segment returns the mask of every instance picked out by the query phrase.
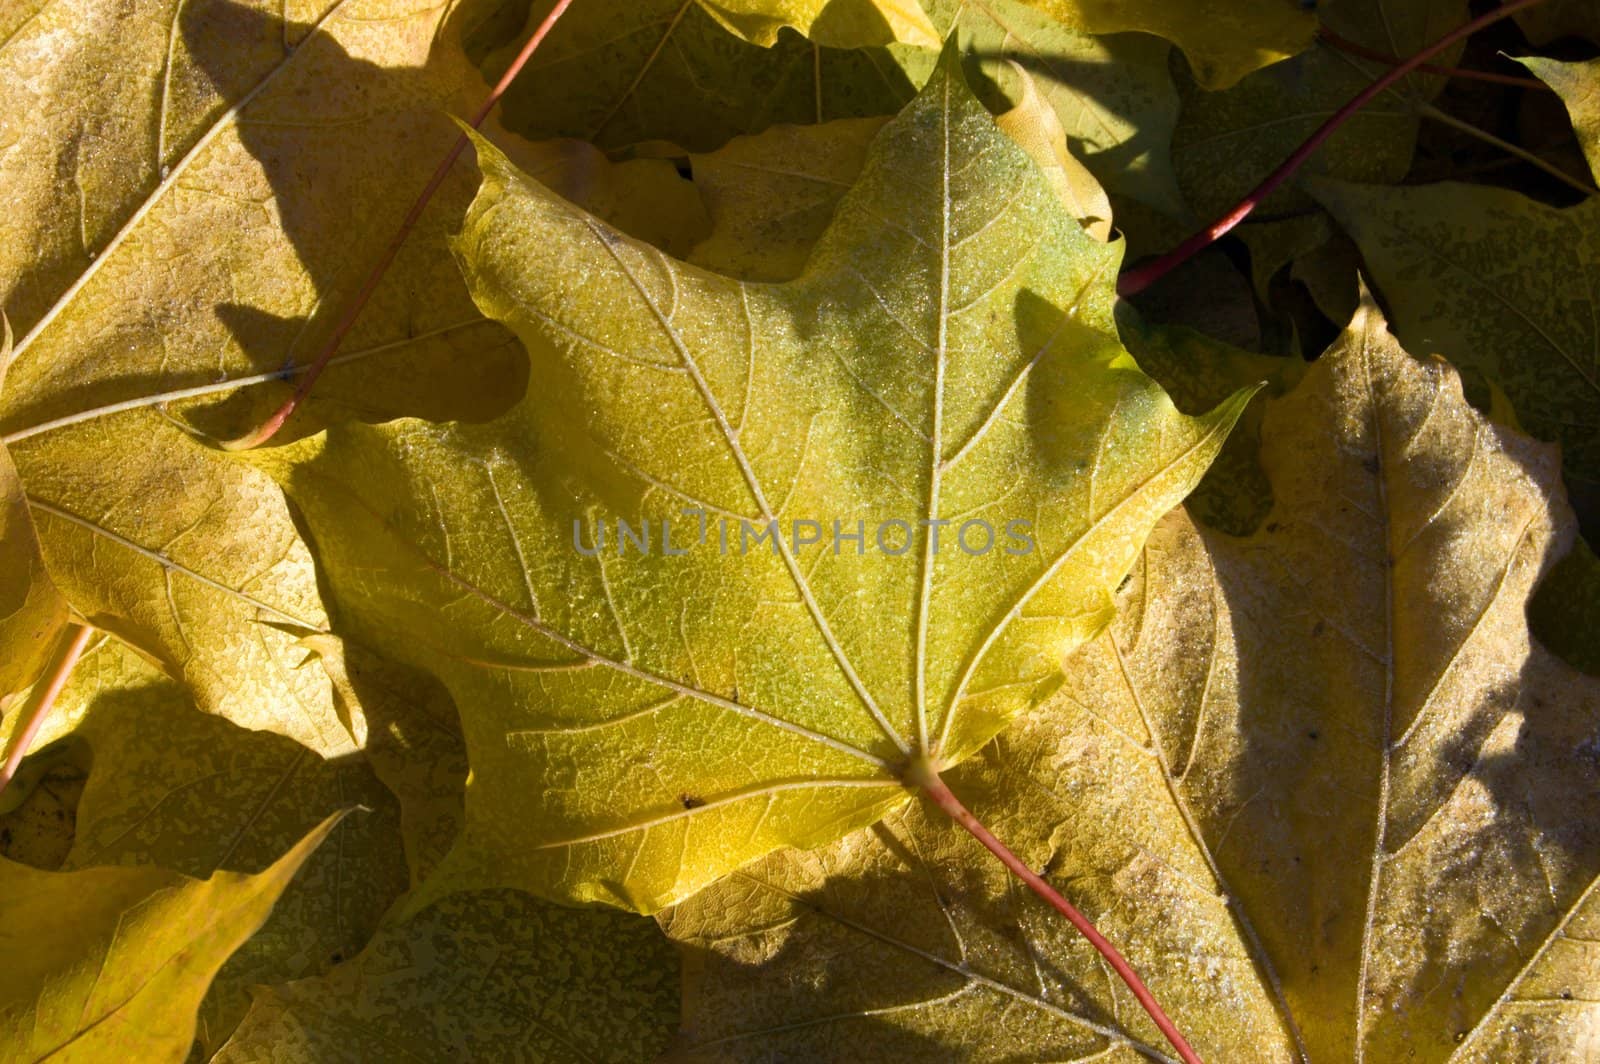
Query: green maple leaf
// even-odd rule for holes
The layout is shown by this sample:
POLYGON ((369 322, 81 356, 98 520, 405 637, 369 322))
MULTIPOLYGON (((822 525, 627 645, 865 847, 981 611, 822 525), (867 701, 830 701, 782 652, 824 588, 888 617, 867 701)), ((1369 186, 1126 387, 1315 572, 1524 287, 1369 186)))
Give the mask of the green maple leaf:
MULTIPOLYGON (((1418 363, 1398 347, 1369 298, 1342 337, 1286 398, 1267 404, 1262 449, 1278 501, 1265 526, 1247 539, 1219 535, 1174 512, 1153 534, 1123 593, 1117 622, 1074 656, 1061 694, 946 778, 968 804, 1077 899, 1128 955, 1205 1060, 1542 1061, 1584 1059, 1589 1049, 1600 870, 1600 773, 1590 752, 1600 734, 1600 681, 1576 673, 1529 639, 1525 609, 1533 588, 1576 532, 1561 500, 1555 450, 1488 421, 1465 403, 1456 374, 1441 362, 1418 363)), ((799 1058, 836 1055, 841 1044, 866 1059, 986 1052, 995 1040, 1025 1059, 1094 1059, 1132 1050, 1162 1060, 1159 1036, 1094 954, 1043 906, 978 859, 977 848, 913 808, 816 852, 773 854, 658 918, 686 950, 685 1055, 697 1060, 748 1059, 751 1049, 799 1058)))
POLYGON ((543 894, 655 910, 779 845, 822 843, 908 799, 901 772, 918 753, 944 766, 961 760, 1059 683, 1059 653, 1106 624, 1112 591, 1149 527, 1195 484, 1248 397, 1239 394, 1202 419, 1184 418, 1116 343, 1111 288, 1120 249, 1088 238, 1036 168, 970 96, 949 53, 944 68, 874 143, 864 172, 798 280, 754 286, 694 269, 623 237, 523 177, 480 141, 485 180, 457 247, 476 299, 529 345, 539 383, 514 413, 483 427, 403 423, 339 428, 300 450, 263 456, 304 511, 350 631, 442 677, 462 710, 471 766, 465 834, 433 886, 520 884, 543 894), (584 555, 600 521, 677 521, 678 549, 694 537, 685 506, 707 511, 708 538, 684 555, 584 555), (886 530, 887 552, 790 543, 791 523, 886 530), (721 519, 782 522, 781 538, 737 557, 717 551, 721 519), (985 521, 997 538, 937 553, 924 521, 985 521), (1037 540, 1031 549, 1004 538, 1019 518, 1037 540))
MULTIPOLYGON (((783 280, 797 277, 832 218, 839 201, 860 176, 869 144, 883 123, 875 119, 855 119, 810 126, 779 127, 751 137, 737 138, 716 152, 693 156, 696 184, 705 196, 712 231, 690 255, 691 262, 744 279, 783 280)), ((1118 309, 1119 334, 1144 370, 1157 380, 1184 412, 1206 411, 1237 390, 1265 380, 1284 387, 1295 383, 1303 362, 1251 354, 1187 329, 1146 326, 1127 303, 1118 309)), ((1256 456, 1259 409, 1251 406, 1188 503, 1195 513, 1214 527, 1243 534, 1255 528, 1271 501, 1256 456)), ((1104 212, 1104 195, 1074 156, 1066 155, 1058 113, 1043 107, 1043 93, 1025 96, 1027 103, 998 118, 997 123, 1042 166, 1066 209, 1092 230, 1110 221, 1104 212)))

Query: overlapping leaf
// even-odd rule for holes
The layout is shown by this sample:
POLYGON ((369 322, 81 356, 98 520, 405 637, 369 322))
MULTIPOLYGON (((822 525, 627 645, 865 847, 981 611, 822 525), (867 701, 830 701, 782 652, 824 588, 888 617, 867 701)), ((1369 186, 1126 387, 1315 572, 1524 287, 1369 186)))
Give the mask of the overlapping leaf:
POLYGON ((881 118, 847 119, 813 126, 781 126, 753 136, 736 138, 718 151, 691 156, 696 186, 704 196, 711 231, 687 256, 689 261, 724 274, 757 281, 783 281, 799 276, 812 250, 829 225, 838 202, 859 177, 870 144, 885 122, 881 118))
MULTIPOLYGON (((512 128, 587 138, 527 143, 489 123, 488 180, 461 234, 462 282, 443 242, 467 212, 471 167, 451 178, 296 430, 335 429, 250 465, 191 436, 234 434, 280 398, 447 142, 485 88, 457 36, 486 40, 550 9, 489 1, 424 11, 383 0, 349 0, 270 15, 232 2, 65 0, 0 12, 0 299, 22 336, 0 413, 0 698, 30 682, 70 607, 101 627, 7 799, 61 814, 51 829, 0 841, 67 873, 3 864, 0 1028, 13 1055, 165 1060, 226 1045, 219 1059, 534 1056, 639 1060, 661 1047, 677 993, 661 940, 637 917, 555 909, 499 884, 664 914, 687 959, 683 1058, 1163 1058, 1157 1033, 1091 953, 904 787, 905 764, 926 754, 993 825, 1095 915, 1210 1059, 1539 1061, 1592 1055, 1600 693, 1527 638, 1530 588, 1574 539, 1551 453, 1515 435, 1505 413, 1563 443, 1580 506, 1597 506, 1591 218, 1498 193, 1317 188, 1361 243, 1415 355, 1460 359, 1497 423, 1470 412, 1449 369, 1401 353, 1370 308, 1265 425, 1270 491, 1254 458, 1261 420, 1246 419, 1190 508, 1212 526, 1261 530, 1239 541, 1170 517, 1140 556, 1146 532, 1212 460, 1251 380, 1292 384, 1299 368, 1111 311, 1120 244, 1099 245, 1112 202, 1142 248, 1189 205, 1206 215, 1230 202, 1383 65, 1306 45, 1315 20, 1380 51, 1405 55, 1468 17, 1462 0, 1103 4, 1098 0, 579 0, 513 95, 512 128), (358 801, 295 886, 282 886, 320 815, 358 801), (931 45, 952 36, 979 95, 1034 160, 1005 139, 931 45), (1188 56, 1176 170, 1169 40, 1188 56), (81 803, 48 781, 75 761, 93 766, 81 803), (1137 556, 1118 624, 1105 631, 1113 589, 1137 556), (406 886, 427 883, 401 914, 379 915, 406 886)), ((1354 298, 1353 252, 1322 215, 1294 213, 1245 231, 1258 298, 1279 313, 1286 265, 1331 319, 1354 298)), ((1345 128, 1312 167, 1349 180, 1399 180, 1440 80, 1413 77, 1345 128)), ((1593 555, 1574 549, 1532 611, 1577 656, 1593 609, 1593 555)), ((1534 58, 1596 161, 1595 67, 1534 58)), ((1588 7, 1554 0, 1522 16, 1533 39, 1588 29, 1588 7)), ((1222 290, 1203 265, 1180 285, 1197 308, 1222 290)))
MULTIPOLYGON (((1051 17, 1058 5, 1017 0, 940 0, 927 6, 936 25, 966 53, 975 85, 992 80, 1013 104, 1020 105, 1027 90, 1012 71, 1015 66, 1030 74, 1039 97, 1055 111, 1071 148, 1109 192, 1127 196, 1169 215, 1184 211, 1170 162, 1169 141, 1178 116, 1178 99, 1168 68, 1170 45, 1139 33, 1096 36, 1051 17)), ((896 57, 915 83, 921 84, 932 70, 933 53, 898 49, 896 57)), ((1003 109, 999 100, 986 100, 994 109, 1003 109)))
MULTIPOLYGON (((713 151, 735 136, 759 134, 777 126, 889 115, 899 110, 934 70, 937 39, 954 36, 983 76, 996 79, 1012 98, 1021 92, 1006 63, 1020 63, 1037 77, 1041 94, 1057 112, 1070 142, 1106 186, 1172 214, 1181 210, 1166 148, 1178 105, 1166 64, 1167 45, 1133 34, 1101 39, 1064 25, 1021 0, 984 0, 980 4, 940 0, 927 6, 937 38, 902 33, 891 47, 863 49, 867 35, 823 39, 813 30, 814 45, 787 33, 765 50, 726 33, 704 4, 664 2, 620 7, 593 4, 566 14, 509 92, 506 123, 524 136, 581 136, 612 152, 713 151)), ((485 63, 490 74, 504 69, 519 43, 496 50, 485 63)), ((541 2, 528 13, 528 28, 542 20, 551 5, 541 2)))
MULTIPOLYGON (((67 622, 68 607, 46 572, 36 532, 19 476, 4 444, 0 442, 0 714, 9 709, 12 699, 44 668, 48 653, 67 622)), ((0 320, 0 392, 12 353, 13 336, 8 320, 0 320)))
MULTIPOLYGON (((802 123, 894 113, 915 91, 886 49, 824 47, 787 32, 766 47, 736 37, 711 11, 736 6, 687 0, 642 0, 629 3, 574 4, 508 90, 503 105, 507 127, 527 137, 574 136, 609 151, 640 149, 662 141, 690 151, 713 150, 734 135, 756 133, 778 123, 802 123)), ((486 59, 486 71, 497 78, 522 46, 520 40, 499 47, 486 59)), ((538 0, 529 10, 524 37, 548 15, 554 0, 538 0)))
POLYGON ((280 736, 250 732, 194 709, 177 685, 115 643, 107 643, 76 676, 63 710, 81 716, 72 733, 88 754, 91 770, 77 810, 75 840, 63 868, 70 871, 104 865, 155 867, 201 878, 218 871, 258 873, 328 815, 362 807, 330 829, 328 843, 312 853, 268 920, 222 968, 200 1014, 200 1041, 213 1049, 245 1013, 248 987, 316 974, 363 947, 385 909, 409 885, 395 802, 366 765, 357 760, 328 761, 280 736))
MULTIPOLYGON (((1263 454, 1279 501, 1266 526, 1247 540, 1201 531, 1177 513, 1151 537, 1114 627, 1076 655, 1062 695, 952 777, 952 785, 1122 942, 1207 1060, 1527 1060, 1581 1059, 1593 1040, 1594 885, 1600 873, 1600 777, 1592 751, 1600 732, 1600 683, 1576 674, 1529 640, 1523 610, 1534 583, 1574 535, 1550 449, 1488 423, 1464 402, 1456 375, 1440 362, 1418 364, 1398 348, 1370 302, 1291 396, 1268 407, 1263 454)), ((743 1059, 774 1046, 804 1056, 848 1045, 867 1055, 913 1054, 995 1033, 1008 1051, 1066 1060, 1115 1053, 1124 1038, 1154 1038, 1116 984, 1040 910, 928 831, 918 812, 846 838, 818 854, 777 854, 661 918, 690 949, 691 992, 685 1037, 700 1057, 743 1059)))
POLYGON ((1137 30, 1172 40, 1184 50, 1200 81, 1210 89, 1225 89, 1252 71, 1295 55, 1311 44, 1317 23, 1311 7, 1286 0, 1228 0, 1224 2, 1196 2, 1192 0, 1028 0, 1032 5, 1064 23, 1098 35, 1137 30))
MULTIPOLYGON (((7 202, 0 285, 21 335, 7 379, 0 421, 29 500, 51 574, 75 610, 156 656, 193 688, 202 706, 251 727, 277 730, 325 753, 350 749, 351 739, 335 716, 326 679, 307 668, 296 638, 327 627, 308 554, 272 481, 198 443, 162 414, 163 409, 275 374, 326 333, 319 311, 349 291, 450 133, 438 111, 474 81, 463 60, 426 67, 440 15, 376 2, 323 7, 309 24, 294 24, 236 5, 108 4, 86 1, 44 7, 9 36, 0 55, 8 144, 0 175, 7 202)), ((515 354, 473 310, 448 263, 435 254, 410 257, 392 278, 350 345, 344 380, 329 379, 327 412, 412 410, 457 415, 494 409, 492 394, 452 383, 461 373, 438 374, 461 338, 472 339, 478 380, 517 379, 515 354), (352 369, 381 354, 390 373, 351 377, 352 369)))
MULTIPOLYGON (((828 225, 839 200, 861 174, 867 145, 881 123, 866 118, 806 127, 781 127, 753 137, 737 139, 715 153, 694 157, 695 181, 706 197, 712 233, 692 251, 691 261, 722 273, 754 280, 784 280, 797 276, 828 225)), ((1300 361, 1251 354, 1191 330, 1147 326, 1126 303, 1118 307, 1119 334, 1139 363, 1187 414, 1206 411, 1239 389, 1262 383, 1289 387, 1299 378, 1300 361)), ((1257 462, 1259 405, 1248 410, 1189 502, 1194 511, 1214 527, 1242 534, 1252 530, 1270 505, 1270 493, 1257 462)), ((1035 93, 1022 105, 997 118, 997 123, 1040 163, 1064 207, 1090 231, 1105 223, 1105 196, 1075 156, 1062 154, 1059 114, 1044 106, 1042 93, 1035 93)))
MULTIPOLYGON (((1183 107, 1173 140, 1173 163, 1182 191, 1192 207, 1206 219, 1219 215, 1265 178, 1338 109, 1388 68, 1321 45, 1292 60, 1251 76, 1224 93, 1187 86, 1183 92, 1183 107)), ((1329 139, 1302 172, 1358 181, 1398 181, 1409 167, 1421 117, 1418 110, 1443 87, 1442 79, 1413 75, 1358 112, 1329 139)), ((1393 55, 1408 56, 1466 21, 1465 0, 1341 0, 1325 5, 1318 17, 1353 42, 1393 55)), ((1291 188, 1267 201, 1274 211, 1308 204, 1306 197, 1291 188)), ((1445 53, 1440 63, 1459 55, 1459 47, 1445 53)))
POLYGON ((1017 106, 996 117, 996 124, 1037 163, 1066 209, 1098 240, 1107 241, 1112 238, 1111 207, 1107 194, 1086 166, 1070 151, 1064 130, 1057 115, 1038 90, 1036 81, 1019 65, 1014 68, 1023 88, 1017 106))
POLYGON ((1560 95, 1568 111, 1580 146, 1594 171, 1600 174, 1600 60, 1567 63, 1540 57, 1531 57, 1519 60, 1560 95))
POLYGON ((0 859, 0 893, 7 901, 0 913, 0 941, 5 944, 7 960, 0 973, 0 1059, 23 1062, 49 1058, 123 1060, 183 1059, 195 1035, 195 1009, 219 966, 260 925, 291 878, 337 822, 337 816, 323 822, 274 863, 256 875, 219 873, 204 881, 153 868, 101 868, 69 873, 46 872, 0 859))
MULTIPOLYGON (((1442 356, 1504 389, 1523 424, 1536 436, 1562 443, 1566 475, 1583 504, 1600 494, 1600 331, 1593 310, 1600 297, 1600 204, 1595 197, 1568 208, 1553 208, 1508 189, 1452 183, 1413 189, 1368 187, 1325 182, 1315 185, 1316 195, 1357 243, 1408 349, 1442 356)), ((1594 92, 1596 69, 1540 62, 1531 64, 1538 73, 1549 73, 1569 101, 1580 138, 1593 159, 1600 159, 1600 149, 1588 94, 1594 92)))
POLYGON ((1148 527, 1196 482, 1243 403, 1238 396, 1204 419, 1183 418, 1119 348, 1109 314, 1117 248, 1094 242, 1063 209, 1041 174, 967 92, 951 59, 912 106, 878 135, 864 173, 796 282, 751 286, 692 269, 624 238, 512 171, 491 148, 479 146, 487 178, 461 240, 460 253, 479 304, 520 333, 544 382, 513 415, 482 428, 413 423, 340 429, 289 459, 271 456, 314 531, 321 557, 353 632, 442 676, 462 710, 472 765, 466 834, 434 886, 515 882, 547 894, 653 909, 780 845, 824 842, 904 801, 901 768, 919 750, 944 765, 961 760, 1060 681, 1056 653, 1104 625, 1111 591, 1148 527), (793 538, 838 522, 845 533, 864 525, 863 551, 793 538), (616 520, 652 527, 653 550, 617 554, 616 520), (779 533, 751 550, 740 527, 768 530, 779 533), (705 510, 708 534, 700 542, 686 506, 705 510), (926 521, 952 521, 937 552, 926 521), (672 554, 661 541, 661 522, 676 521, 672 554), (589 558, 597 534, 608 525, 607 549, 589 558))

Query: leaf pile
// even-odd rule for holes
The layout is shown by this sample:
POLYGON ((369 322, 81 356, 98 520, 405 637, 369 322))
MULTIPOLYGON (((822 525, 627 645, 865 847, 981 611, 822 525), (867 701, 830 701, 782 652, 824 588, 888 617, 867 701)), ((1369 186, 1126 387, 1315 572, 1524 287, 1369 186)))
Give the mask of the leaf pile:
POLYGON ((468 114, 553 6, 488 0, 435 8, 360 0, 279 9, 224 0, 57 0, 0 10, 0 308, 0 748, 26 754, 0 810, 0 1060, 1170 1060, 1171 1047, 1088 945, 905 782, 926 761, 997 834, 1084 910, 1129 959, 1207 1061, 1581 1061, 1600 1051, 1600 639, 1600 337, 1600 31, 1587 4, 1547 0, 1437 58, 1498 81, 1418 71, 1353 118, 1235 233, 1129 302, 1116 276, 1225 210, 1376 74, 1473 17, 1466 0, 1192 3, 1175 0, 575 0, 441 189, 290 429, 256 452, 225 449, 288 395, 468 114), (26 725, 82 624, 94 634, 31 740, 26 725))

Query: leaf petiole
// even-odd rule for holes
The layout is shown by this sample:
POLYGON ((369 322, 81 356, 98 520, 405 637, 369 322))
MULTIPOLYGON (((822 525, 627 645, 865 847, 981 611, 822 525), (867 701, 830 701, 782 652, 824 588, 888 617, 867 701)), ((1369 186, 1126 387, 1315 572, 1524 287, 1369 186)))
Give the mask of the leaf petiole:
MULTIPOLYGON (((1424 63, 1416 68, 1416 72, 1465 80, 1473 80, 1543 92, 1553 92, 1550 87, 1538 79, 1456 67, 1442 66, 1431 63, 1424 63)), ((1350 55, 1394 66, 1401 64, 1405 59, 1366 46, 1346 38, 1325 26, 1318 29, 1318 37, 1323 43, 1350 55)))
POLYGON ((91 625, 80 625, 63 643, 62 648, 52 667, 44 688, 25 713, 15 733, 11 747, 0 770, 0 795, 4 792, 15 775, 43 723, 96 630, 91 625))
POLYGON ((925 755, 918 755, 908 767, 905 776, 907 782, 917 787, 932 801, 993 854, 1037 895, 1067 918, 1116 972, 1186 1064, 1201 1064, 1201 1060, 1134 969, 1083 913, 996 837, 954 794, 925 755))
POLYGON ((1373 99, 1410 74, 1422 68, 1429 60, 1449 47, 1493 23, 1537 4, 1543 0, 1513 0, 1457 28, 1400 63, 1360 92, 1344 105, 1309 137, 1276 169, 1236 205, 1211 224, 1159 257, 1122 274, 1118 283, 1118 294, 1125 298, 1139 293, 1230 231, 1247 217, 1270 195, 1280 187, 1347 121, 1373 99))
MULTIPOLYGON (((398 228, 356 294, 348 304, 330 336, 317 355, 306 367, 301 380, 290 397, 254 430, 239 439, 223 442, 223 448, 230 450, 247 450, 268 442, 292 416, 330 362, 420 218, 423 211, 469 143, 468 135, 464 132, 459 135, 403 218, 398 228)), ((474 130, 481 125, 573 0, 558 0, 533 33, 468 123, 474 130)))

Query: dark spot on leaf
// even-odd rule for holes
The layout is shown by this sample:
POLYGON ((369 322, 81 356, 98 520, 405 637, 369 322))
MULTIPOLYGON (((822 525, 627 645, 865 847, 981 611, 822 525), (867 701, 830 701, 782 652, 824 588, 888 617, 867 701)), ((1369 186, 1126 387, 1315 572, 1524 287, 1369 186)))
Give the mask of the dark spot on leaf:
POLYGON ((336 951, 331 954, 331 962, 336 964, 342 962, 343 958, 342 952, 336 951))
POLYGON ((1313 741, 1316 741, 1320 739, 1320 732, 1314 729, 1307 731, 1307 738, 1313 741))
POLYGON ((1560 994, 1561 1000, 1573 1000, 1573 993, 1568 989, 1563 989, 1560 994))
POLYGON ((1313 626, 1311 633, 1314 638, 1320 636, 1326 631, 1326 625, 1325 621, 1319 619, 1313 626))
POLYGON ((704 800, 694 795, 685 793, 680 796, 680 802, 685 810, 690 810, 704 806, 705 804, 704 800))

